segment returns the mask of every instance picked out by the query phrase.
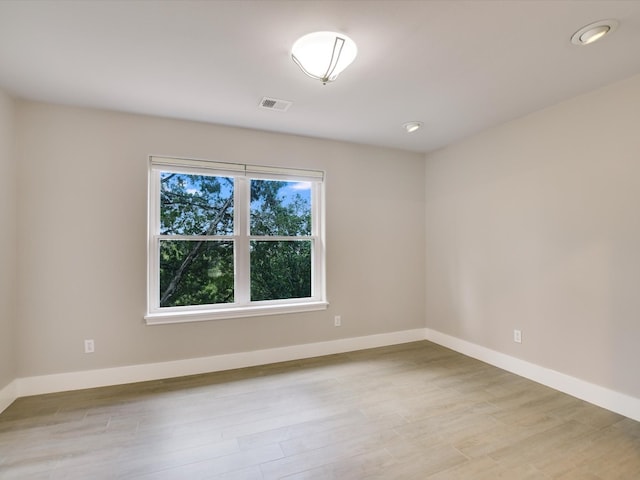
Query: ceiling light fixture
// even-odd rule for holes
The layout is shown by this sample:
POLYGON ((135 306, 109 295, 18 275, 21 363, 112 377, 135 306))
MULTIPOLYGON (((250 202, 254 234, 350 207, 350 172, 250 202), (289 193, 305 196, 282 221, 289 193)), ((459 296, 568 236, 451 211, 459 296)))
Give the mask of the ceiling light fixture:
POLYGON ((416 131, 422 127, 422 122, 416 121, 410 121, 412 122, 407 122, 402 125, 403 127, 407 132, 408 133, 412 133, 416 131))
POLYGON ((603 20, 586 25, 573 34, 571 38, 571 43, 575 45, 587 45, 595 42, 616 29, 619 23, 616 20, 611 19, 607 20, 603 20))
POLYGON ((347 36, 339 33, 324 31, 308 34, 298 39, 294 44, 291 51, 291 56, 293 60, 305 74, 320 81, 324 84, 334 81, 341 72, 352 63, 357 54, 356 44, 347 36))

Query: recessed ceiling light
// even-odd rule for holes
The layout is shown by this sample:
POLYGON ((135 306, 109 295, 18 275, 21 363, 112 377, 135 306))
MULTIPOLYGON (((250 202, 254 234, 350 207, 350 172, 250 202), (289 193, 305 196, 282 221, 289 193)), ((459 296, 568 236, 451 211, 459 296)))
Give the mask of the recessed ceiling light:
POLYGON ((412 122, 407 122, 402 125, 403 127, 407 132, 408 133, 412 133, 416 131, 423 126, 422 122, 416 121, 410 121, 412 122))
POLYGON ((572 35, 571 39, 571 43, 577 45, 587 45, 595 42, 616 29, 619 23, 618 21, 611 19, 607 20, 603 20, 586 25, 572 35))

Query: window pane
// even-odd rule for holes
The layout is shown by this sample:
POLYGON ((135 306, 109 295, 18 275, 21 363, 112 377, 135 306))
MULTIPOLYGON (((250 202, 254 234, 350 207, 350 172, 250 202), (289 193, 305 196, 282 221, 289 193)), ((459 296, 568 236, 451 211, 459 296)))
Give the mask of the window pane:
POLYGON ((307 182, 278 181, 268 180, 251 180, 250 229, 251 235, 278 236, 302 236, 311 234, 311 183, 307 182))
POLYGON ((161 240, 160 245, 160 306, 164 307, 226 303, 232 303, 234 299, 234 260, 233 241, 191 241, 161 240))
POLYGON ((233 178, 220 176, 196 175, 167 172, 161 172, 160 211, 160 234, 185 235, 233 235, 233 193, 234 187, 233 178))
POLYGON ((293 298, 306 298, 311 296, 311 241, 252 241, 250 254, 251 280, 251 301, 286 299, 293 298))

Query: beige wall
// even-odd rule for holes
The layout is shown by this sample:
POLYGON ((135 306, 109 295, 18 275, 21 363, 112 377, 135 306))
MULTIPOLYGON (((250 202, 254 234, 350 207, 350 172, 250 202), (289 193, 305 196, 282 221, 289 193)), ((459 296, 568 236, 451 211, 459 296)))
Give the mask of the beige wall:
POLYGON ((640 339, 640 216, 637 211, 640 199, 640 77, 635 77, 493 129, 428 156, 425 168, 424 156, 399 151, 226 127, 19 101, 15 104, 5 95, 0 96, 0 221, 5 225, 17 224, 19 275, 18 302, 14 302, 16 236, 3 227, 0 237, 1 272, 0 389, 13 378, 230 353, 417 328, 426 327, 640 398, 640 378, 634 371, 640 339), (327 170, 328 310, 324 312, 149 327, 144 325, 146 271, 146 163, 149 153, 323 169, 327 170), (93 355, 82 354, 82 339, 94 338, 97 350, 93 355), (523 344, 512 343, 513 328, 523 330, 523 344), (341 314, 344 326, 333 328, 332 317, 341 314), (14 137, 17 173, 10 146, 14 137), (14 208, 18 190, 18 218, 14 208))
POLYGON ((425 223, 424 200, 424 157, 420 154, 227 127, 25 102, 18 103, 17 146, 20 177, 20 314, 18 356, 19 377, 188 358, 308 343, 424 327, 424 253, 425 223), (154 154, 323 169, 327 172, 328 311, 164 326, 145 326, 147 157, 154 154), (88 356, 82 352, 84 338, 95 338, 96 353, 88 356), (342 314, 342 328, 333 327, 333 315, 342 314))
POLYGON ((16 297, 17 267, 16 263, 17 251, 16 223, 17 219, 16 175, 15 160, 13 153, 14 133, 14 101, 0 89, 0 390, 7 385, 15 378, 14 333, 14 328, 16 313, 16 297))
POLYGON ((426 276, 427 327, 640 398, 639 352, 640 340, 640 75, 482 133, 427 157, 426 178, 426 276), (523 342, 520 346, 512 341, 513 328, 522 329, 523 342))

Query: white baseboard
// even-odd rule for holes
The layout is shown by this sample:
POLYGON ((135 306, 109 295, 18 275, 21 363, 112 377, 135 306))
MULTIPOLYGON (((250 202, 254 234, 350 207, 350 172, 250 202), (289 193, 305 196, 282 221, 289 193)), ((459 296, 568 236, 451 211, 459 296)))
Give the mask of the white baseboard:
POLYGON ((20 378, 15 380, 15 398, 25 396, 122 384, 227 370, 320 356, 417 341, 425 339, 424 328, 412 330, 402 331, 284 347, 197 358, 150 364, 144 364, 84 371, 20 378))
POLYGON ((14 380, 0 390, 0 413, 1 413, 18 398, 17 391, 17 382, 18 381, 14 380))
POLYGON ((516 374, 606 409, 620 414, 640 422, 640 399, 546 368, 478 345, 431 329, 426 328, 424 337, 428 340, 463 354, 516 374))
POLYGON ((640 422, 640 399, 605 388, 576 378, 490 349, 428 328, 358 337, 269 349, 165 362, 20 378, 16 379, 0 391, 0 413, 17 398, 25 396, 130 383, 227 370, 314 357, 423 340, 428 340, 451 349, 586 401, 640 422))

